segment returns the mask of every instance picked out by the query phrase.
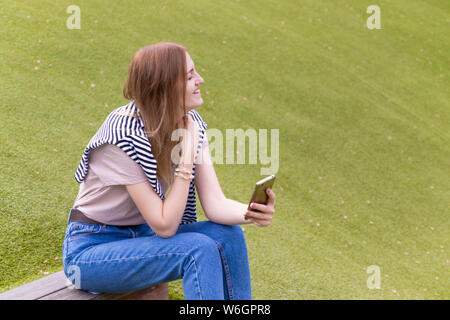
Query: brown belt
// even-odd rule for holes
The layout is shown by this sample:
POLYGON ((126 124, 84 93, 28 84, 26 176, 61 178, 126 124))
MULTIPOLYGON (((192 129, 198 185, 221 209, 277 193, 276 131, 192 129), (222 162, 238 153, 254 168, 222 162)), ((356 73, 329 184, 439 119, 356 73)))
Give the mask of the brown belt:
MULTIPOLYGON (((79 222, 83 223, 92 224, 105 225, 105 224, 89 218, 79 210, 74 208, 73 208, 71 212, 70 219, 71 222, 79 222)), ((135 227, 136 225, 118 225, 114 227, 122 228, 120 229, 124 228, 135 227)))

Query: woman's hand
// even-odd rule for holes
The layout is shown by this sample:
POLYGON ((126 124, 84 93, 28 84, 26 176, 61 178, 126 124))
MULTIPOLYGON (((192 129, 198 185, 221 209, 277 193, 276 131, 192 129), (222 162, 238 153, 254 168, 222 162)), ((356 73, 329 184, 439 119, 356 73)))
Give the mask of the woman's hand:
POLYGON ((182 141, 182 147, 181 156, 183 160, 182 162, 185 163, 193 164, 194 157, 195 157, 198 146, 199 140, 199 127, 195 122, 190 115, 186 115, 187 119, 186 133, 185 131, 186 136, 182 136, 180 141, 182 141))
POLYGON ((266 193, 268 196, 268 200, 266 204, 262 204, 251 202, 251 208, 258 210, 262 212, 256 212, 252 210, 246 212, 246 216, 248 216, 250 221, 252 221, 255 225, 260 226, 266 226, 270 225, 273 216, 275 212, 275 201, 276 197, 272 189, 266 187, 266 193))
POLYGON ((188 122, 187 129, 193 145, 193 147, 195 147, 194 151, 196 151, 197 146, 198 148, 199 136, 199 128, 198 124, 194 121, 192 117, 188 115, 188 122))

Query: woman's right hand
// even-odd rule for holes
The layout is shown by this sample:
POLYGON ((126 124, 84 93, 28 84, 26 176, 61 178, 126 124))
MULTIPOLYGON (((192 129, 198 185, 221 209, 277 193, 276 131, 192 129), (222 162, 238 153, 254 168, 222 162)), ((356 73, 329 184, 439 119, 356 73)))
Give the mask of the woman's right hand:
POLYGON ((190 115, 186 115, 187 119, 188 119, 187 124, 185 135, 182 140, 184 142, 182 146, 182 158, 183 162, 193 164, 194 159, 198 147, 199 139, 199 128, 195 121, 194 121, 190 115), (189 152, 184 153, 184 150, 188 150, 189 152))

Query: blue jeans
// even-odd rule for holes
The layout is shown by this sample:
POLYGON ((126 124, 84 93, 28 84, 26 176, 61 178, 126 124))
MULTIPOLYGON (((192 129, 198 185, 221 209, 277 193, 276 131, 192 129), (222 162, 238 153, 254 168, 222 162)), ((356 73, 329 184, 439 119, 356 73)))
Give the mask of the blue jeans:
POLYGON ((83 290, 106 293, 122 293, 143 289, 159 283, 182 279, 185 299, 251 299, 251 282, 246 243, 241 226, 228 226, 206 221, 180 225, 176 234, 169 238, 161 238, 146 224, 125 228, 115 226, 91 224, 68 221, 63 247, 63 265, 66 276, 76 285, 83 290))

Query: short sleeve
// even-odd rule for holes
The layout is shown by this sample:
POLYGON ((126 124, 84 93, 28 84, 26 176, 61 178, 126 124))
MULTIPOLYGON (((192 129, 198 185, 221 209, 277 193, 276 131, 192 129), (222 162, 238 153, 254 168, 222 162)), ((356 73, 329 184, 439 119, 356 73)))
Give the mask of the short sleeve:
POLYGON ((115 145, 109 144, 105 144, 93 150, 92 149, 89 164, 90 168, 98 177, 103 184, 107 186, 112 185, 127 185, 140 183, 148 180, 142 168, 121 149, 115 145))
POLYGON ((204 138, 202 145, 202 148, 208 145, 208 139, 207 134, 205 131, 204 138))

